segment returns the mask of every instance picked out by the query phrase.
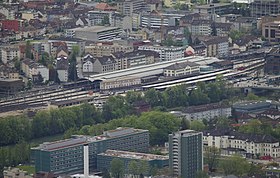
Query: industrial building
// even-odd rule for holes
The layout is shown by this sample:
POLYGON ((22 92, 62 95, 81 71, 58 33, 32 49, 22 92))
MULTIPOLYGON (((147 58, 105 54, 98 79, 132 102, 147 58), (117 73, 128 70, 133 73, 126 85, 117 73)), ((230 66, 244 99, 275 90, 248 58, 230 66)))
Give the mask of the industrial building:
POLYGON ((118 128, 115 130, 105 131, 102 135, 96 136, 73 136, 72 138, 55 142, 48 142, 41 144, 37 147, 31 149, 32 153, 32 158, 35 162, 35 168, 36 172, 42 171, 47 172, 51 172, 55 174, 60 174, 79 173, 83 172, 83 145, 88 144, 89 148, 89 166, 91 172, 97 169, 97 155, 104 152, 109 149, 127 151, 144 152, 148 152, 149 142, 149 131, 145 130, 130 128, 118 128))
POLYGON ((185 178, 195 178, 197 172, 202 170, 203 168, 203 136, 202 132, 198 132, 191 130, 182 130, 184 131, 180 131, 170 134, 169 135, 169 165, 170 169, 172 172, 173 176, 185 178))

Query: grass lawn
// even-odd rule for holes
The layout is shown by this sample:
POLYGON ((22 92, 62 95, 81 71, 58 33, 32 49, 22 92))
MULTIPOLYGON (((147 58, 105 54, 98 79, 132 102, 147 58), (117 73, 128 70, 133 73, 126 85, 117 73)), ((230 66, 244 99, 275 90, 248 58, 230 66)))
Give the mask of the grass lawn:
POLYGON ((28 174, 35 174, 35 167, 34 166, 24 165, 20 165, 22 166, 17 166, 17 168, 21 169, 28 172, 28 174))

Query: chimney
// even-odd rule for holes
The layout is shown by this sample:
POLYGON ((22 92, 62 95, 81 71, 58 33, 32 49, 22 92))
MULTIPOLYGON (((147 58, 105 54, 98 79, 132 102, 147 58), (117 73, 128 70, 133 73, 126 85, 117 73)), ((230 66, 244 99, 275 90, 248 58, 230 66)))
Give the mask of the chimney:
POLYGON ((85 144, 84 147, 84 178, 89 178, 89 157, 88 144, 85 144))

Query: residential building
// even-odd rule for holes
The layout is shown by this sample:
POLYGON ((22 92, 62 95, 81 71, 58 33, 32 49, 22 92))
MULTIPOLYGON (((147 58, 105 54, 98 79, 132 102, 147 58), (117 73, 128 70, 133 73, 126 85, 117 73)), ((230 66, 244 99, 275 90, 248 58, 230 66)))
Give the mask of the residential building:
POLYGON ((93 27, 76 28, 72 29, 67 29, 66 32, 65 36, 68 37, 73 38, 77 38, 90 41, 111 41, 115 39, 119 39, 120 38, 119 36, 121 32, 121 29, 117 27, 96 26, 91 26, 93 27))
POLYGON ((88 14, 89 26, 106 25, 104 24, 103 24, 105 19, 107 18, 108 19, 108 23, 111 24, 112 24, 112 14, 115 12, 109 11, 89 11, 88 14))
POLYGON ((81 18, 77 18, 79 19, 75 22, 76 26, 81 26, 82 27, 90 25, 88 24, 90 23, 88 18, 80 17, 81 18))
POLYGON ((169 166, 173 176, 185 178, 195 178, 197 172, 202 170, 203 168, 203 143, 202 141, 203 135, 201 132, 197 132, 192 130, 182 130, 184 131, 180 131, 170 134, 169 135, 169 166))
POLYGON ((21 69, 25 74, 25 76, 32 79, 34 75, 35 76, 36 76, 40 74, 42 77, 44 82, 49 80, 49 69, 46 67, 30 59, 27 59, 27 58, 21 61, 21 69))
POLYGON ((126 76, 128 77, 123 77, 119 79, 103 80, 100 84, 100 90, 102 91, 118 89, 124 88, 123 89, 135 86, 140 86, 141 84, 141 78, 137 77, 132 77, 126 76))
POLYGON ((22 30, 24 27, 24 21, 22 20, 3 20, 0 22, 1 24, 1 29, 3 30, 14 31, 16 32, 22 30))
POLYGON ((112 17, 110 25, 122 29, 127 32, 131 32, 132 31, 133 21, 131 16, 125 16, 118 13, 114 13, 112 16, 112 17))
POLYGON ((138 47, 138 50, 149 50, 154 51, 158 53, 160 53, 159 54, 160 61, 169 61, 180 58, 184 57, 184 55, 185 47, 172 47, 174 46, 169 47, 156 45, 152 46, 153 45, 143 45, 138 47))
POLYGON ((21 12, 21 19, 23 19, 29 21, 32 19, 38 19, 39 16, 37 11, 23 11, 25 12, 21 12))
POLYGON ((110 6, 110 5, 106 3, 100 2, 101 3, 97 3, 95 6, 95 9, 102 11, 115 11, 116 9, 115 8, 110 6))
POLYGON ((56 56, 57 48, 61 45, 57 45, 58 42, 62 43, 61 42, 65 43, 69 52, 72 52, 73 47, 76 46, 78 47, 79 51, 79 55, 83 54, 83 53, 85 50, 85 46, 86 42, 83 40, 75 38, 68 38, 58 37, 60 38, 50 39, 48 41, 51 45, 51 52, 53 56, 56 56))
POLYGON ((14 68, 8 67, 10 66, 3 65, 1 66, 0 67, 0 78, 11 79, 19 79, 19 75, 18 71, 14 68))
POLYGON ((190 31, 192 35, 211 35, 212 31, 212 23, 214 23, 210 20, 193 20, 190 25, 190 30, 188 31, 190 31))
POLYGON ((227 14, 233 7, 233 5, 229 3, 211 3, 213 4, 199 5, 194 7, 194 13, 199 13, 215 15, 215 14, 220 15, 227 14))
POLYGON ((187 75, 194 74, 198 74, 200 71, 199 65, 193 62, 190 62, 186 61, 188 62, 176 63, 167 67, 163 69, 164 71, 164 76, 169 77, 175 77, 187 75))
POLYGON ((280 40, 280 30, 279 25, 280 27, 280 21, 275 21, 271 22, 265 23, 262 25, 262 36, 268 41, 273 44, 279 44, 280 40))
POLYGON ((0 56, 3 63, 6 64, 15 59, 19 60, 20 58, 20 49, 18 47, 12 46, 3 46, 5 47, 0 47, 1 51, 1 52, 0 56))
POLYGON ((132 16, 133 12, 140 12, 144 9, 145 5, 145 4, 144 0, 123 0, 118 2, 117 3, 117 11, 121 12, 124 15, 128 16, 132 16))
POLYGON ((254 0, 250 5, 251 16, 255 18, 261 17, 264 16, 268 16, 280 14, 280 4, 278 0, 254 0))
POLYGON ((273 48, 273 50, 267 55, 265 59, 266 59, 265 68, 265 73, 275 75, 279 75, 280 73, 280 49, 278 48, 273 48))
POLYGON ((202 41, 202 42, 206 47, 206 56, 211 57, 219 57, 228 56, 229 50, 229 46, 228 37, 220 37, 216 36, 209 38, 200 40, 202 41))
POLYGON ((10 20, 14 20, 15 19, 15 15, 18 11, 18 6, 7 6, 3 4, 0 6, 0 13, 4 15, 5 15, 6 19, 10 20))
POLYGON ((219 36, 228 36, 230 32, 234 27, 234 24, 232 23, 227 23, 217 22, 219 23, 214 23, 215 28, 214 26, 215 29, 216 27, 216 35, 219 36))
POLYGON ((196 55, 197 56, 206 56, 206 46, 203 44, 198 44, 200 45, 195 45, 189 46, 186 48, 185 55, 188 56, 196 55))
POLYGON ((178 20, 185 15, 177 13, 161 13, 154 11, 153 11, 149 13, 142 13, 141 16, 140 21, 141 19, 141 27, 152 28, 158 29, 162 27, 163 26, 167 27, 176 26, 176 20, 178 20))
POLYGON ((239 31, 250 31, 257 28, 257 19, 253 17, 244 17, 240 16, 242 17, 236 17, 238 18, 228 21, 232 23, 233 23, 233 27, 235 27, 232 29, 239 31))
POLYGON ((234 149, 245 150, 246 154, 247 157, 268 156, 272 156, 270 157, 276 158, 280 156, 280 147, 279 143, 277 139, 271 136, 267 135, 253 134, 241 133, 227 129, 219 129, 215 130, 205 131, 203 133, 203 142, 204 146, 214 146, 218 148, 223 150, 226 149, 234 149))
POLYGON ((86 54, 90 54, 94 57, 98 57, 107 56, 111 55, 112 53, 121 52, 121 51, 126 53, 127 52, 132 52, 133 50, 133 46, 129 45, 120 45, 122 44, 107 42, 109 43, 98 43, 92 44, 88 46, 85 47, 85 52, 86 54))
POLYGON ((149 144, 149 131, 145 130, 130 128, 118 128, 115 130, 105 131, 102 135, 96 136, 73 136, 72 138, 55 142, 48 142, 41 144, 37 147, 31 149, 33 158, 35 161, 35 168, 36 172, 43 171, 48 172, 52 172, 55 174, 80 173, 83 172, 83 145, 88 143, 89 149, 89 163, 90 171, 93 171, 97 169, 97 155, 106 151, 110 149, 126 151, 148 152, 149 144))
POLYGON ((93 67, 95 60, 92 55, 88 54, 82 58, 83 65, 82 68, 83 73, 90 73, 94 72, 94 68, 93 67))
POLYGON ((57 61, 56 65, 56 69, 58 76, 60 82, 66 82, 68 81, 68 77, 69 61, 67 59, 63 58, 58 58, 57 61))
POLYGON ((143 162, 146 162, 148 166, 146 170, 148 171, 143 174, 146 176, 150 176, 149 169, 154 168, 161 169, 169 166, 168 165, 169 160, 168 156, 149 154, 124 151, 114 150, 107 150, 106 152, 98 154, 97 157, 97 169, 101 171, 105 169, 110 171, 111 167, 110 164, 113 159, 117 158, 123 161, 124 165, 124 173, 126 174, 130 174, 129 165, 131 161, 136 161, 139 165, 138 164, 139 168, 143 162))
POLYGON ((117 62, 117 68, 118 70, 125 69, 138 66, 152 64, 156 62, 159 62, 159 55, 158 53, 154 51, 144 50, 133 50, 135 51, 124 53, 126 52, 117 52, 112 54, 112 56, 117 62))
POLYGON ((4 178, 33 178, 33 176, 29 175, 27 172, 22 170, 18 168, 7 168, 9 169, 5 169, 3 172, 3 174, 4 178))
POLYGON ((112 72, 116 70, 118 70, 118 68, 117 61, 111 56, 102 56, 104 57, 99 57, 94 61, 93 68, 93 72, 96 73, 103 73, 112 72))
POLYGON ((191 3, 191 1, 189 0, 183 1, 185 0, 164 0, 163 2, 166 7, 172 7, 177 4, 185 4, 190 5, 191 3))
POLYGON ((204 120, 202 119, 210 120, 215 118, 224 117, 228 118, 229 117, 232 115, 230 106, 219 103, 213 103, 204 105, 196 106, 190 106, 183 110, 183 113, 186 119, 191 120, 204 120))

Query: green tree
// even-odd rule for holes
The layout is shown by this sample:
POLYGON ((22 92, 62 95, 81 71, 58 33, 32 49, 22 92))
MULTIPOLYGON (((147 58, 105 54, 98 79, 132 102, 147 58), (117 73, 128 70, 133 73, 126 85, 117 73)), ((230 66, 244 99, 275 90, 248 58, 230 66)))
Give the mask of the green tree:
POLYGON ((199 131, 203 131, 206 127, 202 121, 196 120, 192 120, 194 121, 191 121, 190 127, 192 130, 199 131))
POLYGON ((181 125, 181 130, 186 130, 191 128, 191 124, 189 120, 185 118, 182 118, 181 125))
POLYGON ((136 176, 140 175, 139 169, 139 165, 137 161, 133 160, 129 162, 128 166, 128 170, 131 175, 133 175, 133 177, 138 177, 136 176))
POLYGON ((213 172, 218 165, 218 161, 220 157, 221 154, 220 149, 219 149, 214 146, 210 147, 206 147, 205 150, 205 155, 204 153, 205 159, 209 167, 209 171, 212 172, 213 172))
POLYGON ((247 175, 250 169, 250 165, 245 158, 243 158, 237 155, 235 155, 233 156, 224 158, 224 159, 220 161, 220 167, 223 171, 225 175, 235 175, 239 177, 246 175, 247 175))
POLYGON ((196 174, 196 178, 209 178, 209 175, 204 171, 198 171, 196 174))
POLYGON ((152 107, 159 106, 161 106, 163 102, 163 98, 161 93, 153 88, 148 90, 145 93, 145 100, 150 104, 151 104, 152 107))
POLYGON ((123 178, 125 169, 124 166, 124 161, 122 161, 122 160, 118 158, 114 158, 111 162, 111 173, 113 177, 114 178, 123 178))
POLYGON ((26 42, 25 49, 25 57, 31 59, 33 58, 32 55, 33 57, 32 52, 32 46, 30 41, 29 40, 26 42))

